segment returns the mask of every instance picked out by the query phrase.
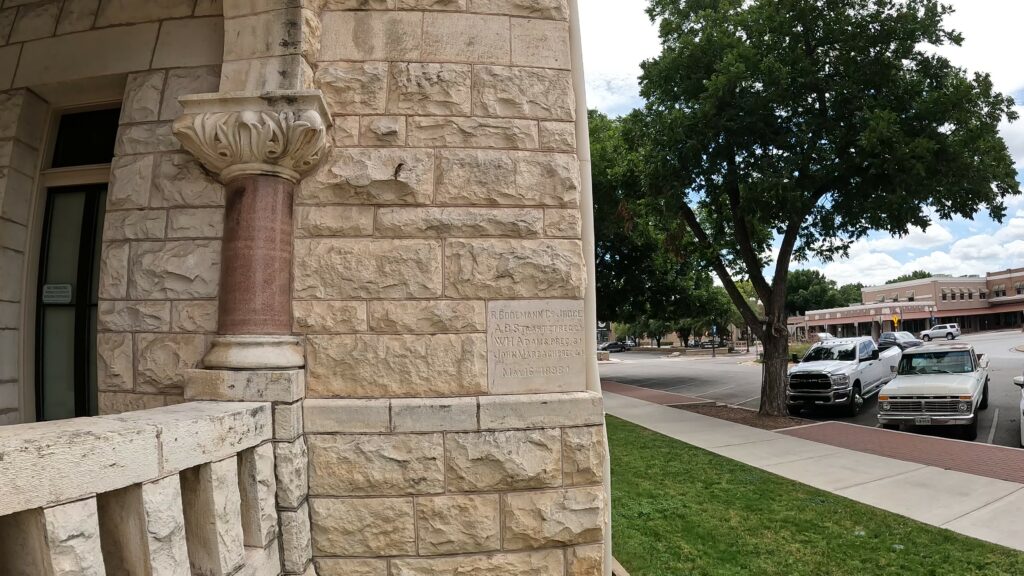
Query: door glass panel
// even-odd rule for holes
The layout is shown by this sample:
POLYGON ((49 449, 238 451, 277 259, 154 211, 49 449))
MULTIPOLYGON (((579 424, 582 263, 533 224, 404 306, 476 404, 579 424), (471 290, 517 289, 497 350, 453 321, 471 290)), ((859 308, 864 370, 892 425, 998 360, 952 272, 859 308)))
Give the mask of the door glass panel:
POLYGON ((51 195, 52 208, 46 257, 45 284, 70 284, 74 287, 78 280, 78 259, 86 192, 65 192, 51 195))
POLYGON ((50 420, 76 417, 75 374, 75 326, 76 316, 74 307, 66 306, 51 306, 44 310, 42 326, 43 331, 42 346, 43 355, 42 390, 42 419, 50 420))

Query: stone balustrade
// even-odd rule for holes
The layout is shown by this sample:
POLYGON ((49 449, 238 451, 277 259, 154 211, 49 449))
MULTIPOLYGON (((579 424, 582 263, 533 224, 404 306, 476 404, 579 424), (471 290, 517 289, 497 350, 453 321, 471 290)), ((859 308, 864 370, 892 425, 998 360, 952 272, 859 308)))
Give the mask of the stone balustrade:
POLYGON ((157 576, 226 575, 277 576, 281 571, 271 404, 251 402, 195 402, 119 415, 2 427, 0 437, 0 574, 16 576, 102 576, 106 574, 132 574, 157 576))

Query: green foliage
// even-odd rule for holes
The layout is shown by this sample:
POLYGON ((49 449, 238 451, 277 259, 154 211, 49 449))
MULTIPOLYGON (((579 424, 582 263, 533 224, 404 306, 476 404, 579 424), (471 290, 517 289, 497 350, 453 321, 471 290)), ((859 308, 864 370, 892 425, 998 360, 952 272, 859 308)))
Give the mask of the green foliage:
POLYGON ((929 278, 934 275, 929 272, 921 270, 917 270, 910 273, 899 276, 886 282, 886 284, 893 284, 906 281, 929 278))
POLYGON ((834 281, 825 277, 822 273, 816 270, 800 269, 790 271, 787 278, 786 312, 788 316, 803 314, 809 311, 843 307, 852 304, 860 304, 862 299, 861 291, 863 284, 849 284, 838 287, 834 281))

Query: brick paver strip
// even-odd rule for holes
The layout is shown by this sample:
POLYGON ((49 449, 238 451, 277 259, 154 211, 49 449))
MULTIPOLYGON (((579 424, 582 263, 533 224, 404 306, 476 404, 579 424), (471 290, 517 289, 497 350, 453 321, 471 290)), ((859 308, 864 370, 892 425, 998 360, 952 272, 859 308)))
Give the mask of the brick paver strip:
POLYGON ((714 404, 714 402, 709 400, 635 386, 620 383, 613 381, 605 380, 601 382, 603 390, 614 393, 665 406, 692 404, 714 404))
POLYGON ((1024 450, 1014 448, 892 431, 839 422, 825 422, 808 426, 776 431, 782 434, 858 451, 1011 482, 1024 483, 1024 450))

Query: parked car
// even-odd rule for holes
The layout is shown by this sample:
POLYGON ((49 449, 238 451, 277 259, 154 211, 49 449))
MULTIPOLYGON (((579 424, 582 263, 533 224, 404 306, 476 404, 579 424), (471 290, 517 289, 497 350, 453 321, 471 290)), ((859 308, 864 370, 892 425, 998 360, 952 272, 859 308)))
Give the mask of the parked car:
POLYGON ((878 349, 883 350, 893 346, 897 346, 902 350, 923 345, 925 343, 909 332, 885 332, 880 335, 878 342, 878 349))
POLYGON ((943 324, 937 325, 920 333, 921 339, 926 342, 936 338, 944 338, 948 340, 953 340, 961 335, 961 331, 957 323, 952 323, 950 324, 943 324))
POLYGON ((616 352, 625 352, 631 348, 624 343, 617 341, 608 342, 601 344, 597 349, 601 351, 616 352))
POLYGON ((788 371, 787 402, 790 414, 797 415, 805 408, 821 406, 842 407, 848 415, 855 416, 860 412, 864 399, 872 396, 886 383, 892 379, 902 351, 896 346, 880 352, 873 339, 869 337, 854 338, 832 339, 819 342, 810 348, 800 362, 788 371))
MULTIPOLYGON (((1022 394, 1019 408, 1024 415, 1024 376, 1018 376, 1013 378, 1013 383, 1022 389, 1022 394)), ((1024 419, 1022 419, 1020 425, 1020 446, 1024 449, 1024 419)))
POLYGON ((878 420, 884 429, 898 429, 901 425, 938 426, 960 426, 963 438, 973 440, 977 437, 978 420, 977 411, 987 409, 989 393, 988 361, 969 344, 935 344, 911 348, 904 352, 898 366, 896 377, 880 390, 878 420))

